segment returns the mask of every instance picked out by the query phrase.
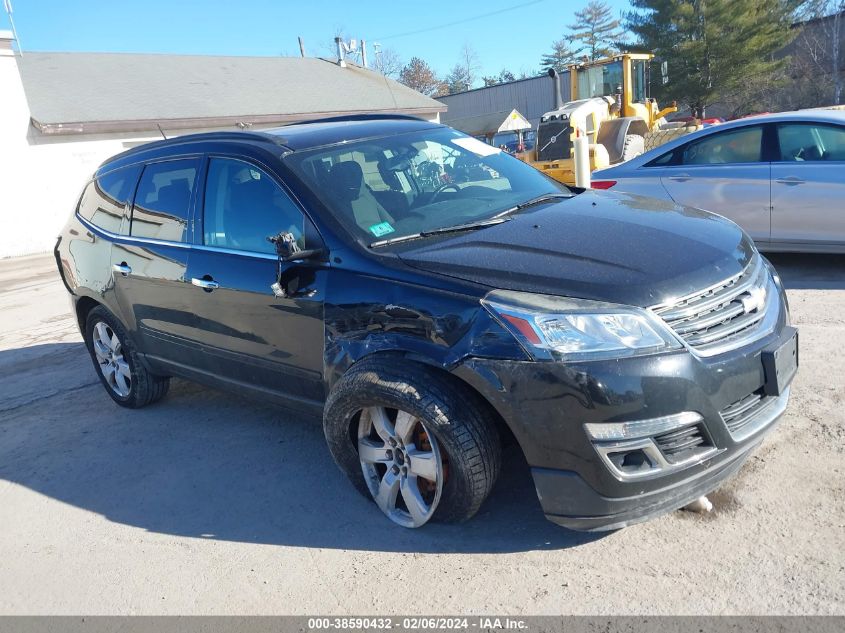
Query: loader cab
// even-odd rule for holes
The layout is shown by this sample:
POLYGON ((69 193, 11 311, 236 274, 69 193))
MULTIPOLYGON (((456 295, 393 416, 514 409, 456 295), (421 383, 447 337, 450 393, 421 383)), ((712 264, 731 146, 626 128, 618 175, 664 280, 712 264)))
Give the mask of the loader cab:
POLYGON ((654 55, 648 54, 624 54, 609 58, 570 66, 570 91, 573 99, 582 99, 592 97, 613 97, 619 109, 617 116, 624 117, 640 117, 649 122, 650 103, 648 96, 649 64, 654 55))

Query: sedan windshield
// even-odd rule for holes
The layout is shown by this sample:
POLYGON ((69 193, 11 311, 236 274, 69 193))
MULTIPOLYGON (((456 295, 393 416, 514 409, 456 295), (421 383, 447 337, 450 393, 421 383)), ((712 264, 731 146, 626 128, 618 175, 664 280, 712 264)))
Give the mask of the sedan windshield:
POLYGON ((355 238, 371 245, 440 233, 445 229, 467 230, 513 210, 524 202, 569 193, 567 188, 499 149, 448 128, 438 127, 389 137, 365 140, 290 154, 285 160, 355 238))

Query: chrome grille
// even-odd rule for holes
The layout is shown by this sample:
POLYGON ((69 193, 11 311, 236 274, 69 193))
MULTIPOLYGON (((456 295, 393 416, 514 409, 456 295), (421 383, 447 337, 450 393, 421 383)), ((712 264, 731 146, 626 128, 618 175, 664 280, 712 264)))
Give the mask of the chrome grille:
POLYGON ((740 273, 718 284, 670 303, 652 307, 653 312, 663 319, 687 344, 699 351, 706 352, 729 341, 741 338, 749 333, 765 316, 771 290, 768 283, 768 273, 761 257, 756 254, 746 268, 740 273))

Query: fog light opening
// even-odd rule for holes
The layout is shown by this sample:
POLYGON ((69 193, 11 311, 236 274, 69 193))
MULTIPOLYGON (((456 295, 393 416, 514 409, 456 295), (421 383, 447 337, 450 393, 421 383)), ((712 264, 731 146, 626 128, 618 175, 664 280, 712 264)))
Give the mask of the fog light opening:
POLYGON ((622 472, 627 473, 632 473, 648 471, 656 466, 643 450, 637 449, 635 450, 609 453, 608 457, 613 464, 622 472))

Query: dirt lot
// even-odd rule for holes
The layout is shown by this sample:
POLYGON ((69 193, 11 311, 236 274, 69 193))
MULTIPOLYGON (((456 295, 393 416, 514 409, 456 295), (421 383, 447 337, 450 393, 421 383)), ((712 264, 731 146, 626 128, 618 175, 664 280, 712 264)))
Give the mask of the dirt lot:
POLYGON ((413 532, 393 526, 345 481, 325 450, 318 420, 298 419, 268 406, 178 380, 163 403, 133 413, 116 407, 97 383, 50 256, 0 261, 0 613, 77 614, 415 613, 658 614, 845 614, 845 257, 773 256, 787 284, 795 322, 801 327, 801 363, 789 409, 779 428, 736 477, 711 497, 717 509, 707 516, 676 512, 652 522, 601 536, 576 534, 544 521, 521 456, 511 450, 494 493, 475 520, 460 526, 431 525, 413 532))

